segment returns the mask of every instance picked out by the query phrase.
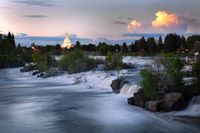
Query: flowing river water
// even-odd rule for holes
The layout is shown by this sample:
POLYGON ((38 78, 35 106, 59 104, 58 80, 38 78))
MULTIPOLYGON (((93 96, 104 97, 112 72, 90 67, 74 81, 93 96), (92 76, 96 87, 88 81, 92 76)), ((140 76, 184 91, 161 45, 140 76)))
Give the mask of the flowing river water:
MULTIPOLYGON (((4 69, 0 70, 0 133, 158 133, 180 133, 196 133, 200 132, 199 119, 199 115, 191 116, 187 116, 187 113, 179 116, 177 112, 171 113, 152 113, 137 107, 133 106, 127 104, 127 95, 118 94, 120 95, 113 94, 111 88, 109 87, 110 83, 115 77, 113 73, 107 74, 103 72, 88 72, 79 74, 71 75, 66 74, 66 75, 44 79, 40 79, 29 75, 32 73, 20 73, 18 68, 4 69)), ((139 76, 134 78, 138 80, 139 76)), ((132 89, 135 87, 128 87, 132 89)))

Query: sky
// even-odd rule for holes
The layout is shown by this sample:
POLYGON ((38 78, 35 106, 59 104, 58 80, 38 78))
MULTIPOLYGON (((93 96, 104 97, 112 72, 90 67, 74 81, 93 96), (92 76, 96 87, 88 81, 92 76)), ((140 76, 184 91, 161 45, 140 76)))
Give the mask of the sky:
POLYGON ((64 36, 66 32, 79 39, 98 40, 126 40, 135 39, 139 36, 160 34, 172 32, 181 34, 198 33, 200 32, 200 0, 0 0, 0 32, 3 33, 10 31, 14 32, 18 36, 23 37, 27 36, 50 37, 55 37, 64 36))

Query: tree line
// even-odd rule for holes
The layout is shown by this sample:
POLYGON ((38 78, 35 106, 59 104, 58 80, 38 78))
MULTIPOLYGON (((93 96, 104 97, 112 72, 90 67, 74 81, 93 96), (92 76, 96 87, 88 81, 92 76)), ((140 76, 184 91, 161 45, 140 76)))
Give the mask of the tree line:
POLYGON ((130 44, 126 44, 125 42, 122 44, 109 44, 105 42, 99 42, 99 44, 91 44, 93 43, 86 44, 82 44, 78 41, 74 44, 72 48, 68 50, 66 49, 62 49, 60 45, 60 44, 53 45, 39 46, 33 43, 30 47, 22 46, 19 44, 16 45, 15 38, 14 34, 10 32, 9 31, 7 35, 0 34, 0 68, 5 67, 20 66, 26 63, 27 62, 31 62, 33 61, 32 56, 33 51, 33 47, 39 50, 41 54, 48 55, 61 55, 66 51, 72 51, 76 49, 81 49, 82 51, 89 52, 94 52, 95 54, 102 55, 107 55, 108 52, 115 53, 122 53, 122 55, 155 55, 162 52, 162 51, 167 53, 171 52, 179 54, 192 54, 192 56, 195 51, 200 51, 200 35, 193 35, 186 38, 184 36, 180 36, 176 34, 171 33, 167 35, 164 39, 161 36, 157 39, 153 37, 147 38, 142 37, 134 42, 130 44))
POLYGON ((87 44, 89 45, 83 44, 81 45, 79 41, 77 41, 72 49, 74 49, 78 48, 83 50, 84 51, 96 51, 100 53, 101 55, 105 55, 109 52, 113 52, 132 53, 136 55, 154 55, 159 53, 163 51, 164 52, 169 53, 173 52, 180 53, 188 53, 193 50, 196 46, 195 45, 194 46, 195 42, 200 42, 200 35, 194 35, 187 37, 187 40, 184 36, 180 36, 176 34, 170 33, 169 35, 168 33, 164 39, 164 41, 161 36, 157 39, 156 39, 153 37, 148 38, 146 39, 143 37, 142 37, 134 42, 134 44, 132 41, 132 43, 128 45, 125 41, 122 45, 118 44, 112 45, 113 44, 108 44, 104 42, 99 42, 99 44, 98 45, 94 44, 87 44))

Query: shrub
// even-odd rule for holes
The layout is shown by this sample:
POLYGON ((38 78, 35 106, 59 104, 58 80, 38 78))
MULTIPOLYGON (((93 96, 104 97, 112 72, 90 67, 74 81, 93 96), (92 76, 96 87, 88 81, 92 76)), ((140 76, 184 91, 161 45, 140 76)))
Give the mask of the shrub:
POLYGON ((182 89, 183 85, 182 75, 181 70, 182 69, 184 65, 182 61, 178 58, 174 56, 171 54, 165 54, 164 57, 163 65, 165 69, 164 77, 168 80, 168 84, 169 88, 168 90, 180 91, 182 89))
POLYGON ((97 65, 96 63, 97 63, 94 59, 90 59, 84 55, 84 53, 80 50, 76 50, 69 52, 65 54, 63 58, 60 60, 58 64, 59 68, 60 69, 64 71, 68 71, 70 73, 76 73, 90 70, 91 69, 97 65))
POLYGON ((123 66, 122 57, 120 54, 121 53, 117 53, 113 54, 110 52, 108 52, 106 58, 106 69, 109 70, 118 70, 122 69, 123 66))
POLYGON ((199 89, 200 83, 200 62, 198 62, 194 64, 192 69, 194 80, 193 81, 193 85, 196 93, 199 94, 200 92, 200 87, 199 89))
POLYGON ((107 53, 106 62, 106 69, 109 70, 117 70, 118 74, 118 79, 119 77, 119 72, 122 68, 124 64, 123 65, 122 58, 122 57, 120 53, 115 53, 113 56, 111 52, 109 52, 107 53))
POLYGON ((159 98, 158 84, 157 81, 158 81, 157 78, 158 80, 157 76, 154 75, 149 71, 145 69, 143 69, 142 71, 141 69, 140 75, 141 73, 142 81, 140 82, 142 89, 143 87, 145 97, 150 98, 148 99, 154 100, 159 98))
POLYGON ((184 88, 184 87, 181 70, 183 66, 183 64, 181 60, 174 56, 170 54, 163 54, 163 55, 155 60, 154 65, 149 67, 150 68, 141 71, 141 78, 142 76, 141 86, 143 87, 145 95, 151 99, 153 99, 158 98, 158 94, 161 96, 167 92, 173 91, 178 92, 182 92, 184 88))
POLYGON ((34 63, 36 63, 37 67, 38 67, 39 71, 46 71, 48 69, 47 60, 46 62, 45 56, 44 56, 37 52, 36 52, 32 54, 32 58, 34 63))

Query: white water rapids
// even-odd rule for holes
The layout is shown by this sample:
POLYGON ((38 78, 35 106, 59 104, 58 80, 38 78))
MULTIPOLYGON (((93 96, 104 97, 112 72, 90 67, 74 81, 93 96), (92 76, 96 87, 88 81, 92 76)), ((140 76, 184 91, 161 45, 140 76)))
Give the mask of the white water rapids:
POLYGON ((152 113, 143 109, 133 106, 127 104, 127 98, 135 92, 138 88, 138 82, 140 79, 138 71, 147 62, 148 64, 152 60, 148 58, 141 59, 128 57, 123 60, 133 62, 137 67, 131 72, 129 71, 121 72, 121 75, 130 80, 131 85, 125 85, 119 95, 113 94, 110 85, 112 80, 116 78, 117 73, 113 71, 107 72, 95 71, 91 71, 72 75, 66 74, 60 76, 43 79, 32 77, 30 73, 20 73, 19 68, 15 69, 4 69, 0 70, 0 133, 78 133, 154 133, 180 133, 178 132, 187 133, 198 133, 200 130, 199 123, 195 121, 197 124, 193 123, 193 118, 197 118, 199 115, 199 98, 193 100, 188 108, 192 112, 196 113, 195 117, 187 118, 187 122, 178 120, 173 120, 177 118, 176 113, 167 114, 157 113, 152 113))

